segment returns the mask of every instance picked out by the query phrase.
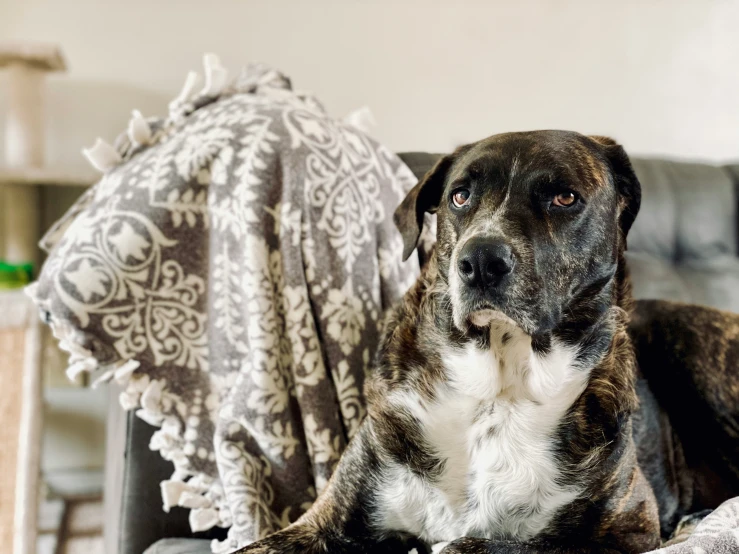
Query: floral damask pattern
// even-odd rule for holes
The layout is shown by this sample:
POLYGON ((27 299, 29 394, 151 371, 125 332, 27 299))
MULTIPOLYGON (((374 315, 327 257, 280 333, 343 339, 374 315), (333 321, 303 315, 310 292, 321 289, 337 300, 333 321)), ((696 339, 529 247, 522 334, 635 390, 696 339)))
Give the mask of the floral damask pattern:
MULTIPOLYGON (((680 530, 683 523, 679 524, 675 533, 678 537, 669 542, 668 545, 652 552, 652 554, 714 554, 739 552, 739 496, 726 501, 713 511, 704 517, 690 533, 690 524, 687 531, 680 530)), ((692 519, 693 515, 687 514, 686 519, 692 519)))
POLYGON ((382 315, 418 274, 417 262, 401 263, 402 244, 389 216, 416 179, 393 154, 357 129, 328 117, 315 99, 290 91, 287 79, 268 68, 253 67, 218 95, 203 95, 174 103, 169 118, 148 120, 153 135, 149 144, 143 146, 124 136, 117 143, 124 162, 107 173, 45 240, 53 247, 36 289, 36 299, 73 355, 74 366, 123 383, 122 404, 159 428, 150 445, 174 464, 173 476, 161 485, 165 507, 189 507, 191 527, 198 531, 217 525, 230 527, 228 540, 212 545, 215 552, 224 552, 272 532, 297 518, 323 489, 341 453, 365 414, 361 391, 379 335, 382 315))

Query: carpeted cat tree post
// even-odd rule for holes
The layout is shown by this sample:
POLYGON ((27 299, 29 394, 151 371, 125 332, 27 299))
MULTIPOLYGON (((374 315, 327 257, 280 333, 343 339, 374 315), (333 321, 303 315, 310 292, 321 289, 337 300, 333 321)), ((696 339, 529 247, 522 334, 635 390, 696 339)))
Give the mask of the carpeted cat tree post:
MULTIPOLYGON (((42 409, 41 346, 38 315, 22 290, 0 290, 0 422, 0 441, 5 452, 0 458, 0 541, 3 551, 18 554, 35 553, 39 487, 42 409)), ((38 241, 40 237, 38 183, 44 181, 44 80, 47 72, 65 70, 65 63, 58 48, 52 45, 22 44, 0 44, 0 70, 4 71, 2 82, 7 92, 7 103, 5 107, 5 158, 0 175, 0 259, 13 264, 38 262, 38 241)))

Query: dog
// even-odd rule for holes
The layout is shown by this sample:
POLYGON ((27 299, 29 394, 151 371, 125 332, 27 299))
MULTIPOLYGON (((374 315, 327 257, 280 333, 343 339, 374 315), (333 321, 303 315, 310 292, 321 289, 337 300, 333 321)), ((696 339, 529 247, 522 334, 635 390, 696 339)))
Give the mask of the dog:
POLYGON ((443 156, 394 213, 407 259, 416 249, 426 212, 437 214, 437 243, 418 280, 387 319, 373 372, 364 387, 369 413, 343 455, 327 487, 310 510, 292 525, 243 549, 239 553, 386 553, 429 552, 432 544, 445 543, 442 553, 560 554, 645 552, 658 547, 684 517, 739 492, 737 433, 739 380, 724 370, 739 358, 739 346, 729 338, 731 328, 739 335, 739 318, 711 310, 645 302, 634 311, 624 254, 628 232, 639 210, 642 189, 624 149, 610 138, 560 131, 498 134, 443 156), (635 353, 632 336, 640 337, 640 360, 635 353), (697 388, 696 375, 709 374, 697 388), (690 415, 687 402, 701 412, 690 415), (720 338, 708 338, 709 326, 720 338))

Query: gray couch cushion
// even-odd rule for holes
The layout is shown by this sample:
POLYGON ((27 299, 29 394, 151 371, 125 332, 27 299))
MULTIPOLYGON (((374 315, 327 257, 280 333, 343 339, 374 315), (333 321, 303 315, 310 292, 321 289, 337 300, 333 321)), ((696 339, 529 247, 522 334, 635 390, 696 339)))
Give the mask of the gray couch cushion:
POLYGON ((739 259, 733 256, 719 256, 707 261, 693 261, 688 264, 674 264, 644 252, 627 251, 626 256, 632 279, 634 297, 638 299, 662 299, 704 305, 739 313, 739 259))
POLYGON ((629 249, 633 251, 645 252, 657 258, 667 261, 673 261, 677 254, 676 234, 678 209, 674 187, 666 170, 668 162, 657 160, 644 160, 632 159, 633 166, 642 185, 642 199, 640 212, 634 223, 629 236, 629 249))
POLYGON ((162 539, 154 544, 144 551, 144 554, 211 554, 210 541, 199 539, 162 539))
POLYGON ((629 249, 644 252, 669 261, 707 260, 713 257, 737 253, 735 185, 729 173, 722 168, 703 164, 658 160, 632 159, 634 168, 642 185, 642 207, 629 236, 629 249))
POLYGON ((633 293, 636 298, 670 300, 686 302, 691 302, 690 291, 680 277, 673 264, 660 258, 644 252, 627 251, 626 256, 628 266, 630 271, 633 289, 633 293))
POLYGON ((642 185, 642 208, 629 236, 629 250, 627 258, 631 271, 635 297, 640 298, 677 300, 739 312, 739 260, 736 256, 737 248, 737 211, 736 186, 731 174, 724 168, 701 164, 670 161, 633 159, 633 164, 642 185))
POLYGON ((714 258, 704 262, 693 262, 689 264, 682 264, 677 267, 677 271, 682 281, 690 293, 690 302, 739 313, 739 259, 728 255, 714 258))

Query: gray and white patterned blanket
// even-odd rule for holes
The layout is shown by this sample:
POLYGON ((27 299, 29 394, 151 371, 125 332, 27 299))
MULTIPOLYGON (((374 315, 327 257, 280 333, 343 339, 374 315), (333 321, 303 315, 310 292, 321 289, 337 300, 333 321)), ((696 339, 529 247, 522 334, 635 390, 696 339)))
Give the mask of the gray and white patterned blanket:
MULTIPOLYGON (((253 67, 222 89, 192 94, 186 90, 173 104, 168 118, 144 120, 137 115, 114 149, 99 143, 90 155, 106 174, 49 234, 46 243, 52 249, 34 294, 72 358, 69 372, 98 371, 124 385, 121 404, 159 428, 150 445, 174 464, 173 478, 161 484, 164 507, 187 506, 193 531, 217 526, 231 527, 227 542, 213 545, 215 552, 227 551, 277 530, 299 516, 324 487, 345 445, 364 415, 362 384, 377 342, 382 313, 402 295, 418 275, 418 263, 401 263, 402 241, 392 225, 392 212, 416 178, 394 154, 355 127, 330 118, 312 97, 291 91, 286 77, 263 67, 253 67)), ((206 87, 212 89, 221 68, 211 58, 206 87)))
POLYGON ((684 519, 673 534, 673 538, 663 547, 653 552, 653 554, 735 554, 739 552, 739 498, 734 498, 725 502, 703 519, 694 523, 690 522, 690 516, 684 519))
MULTIPOLYGON (((362 384, 377 343, 383 312, 399 298, 418 275, 418 262, 401 263, 402 242, 392 223, 392 212, 416 179, 395 155, 354 126, 332 119, 312 96, 292 91, 284 75, 257 65, 231 81, 214 56, 207 56, 205 86, 197 93, 192 73, 166 118, 145 119, 138 113, 113 147, 100 142, 87 154, 105 175, 46 236, 44 244, 51 253, 32 294, 50 322, 61 346, 71 352, 69 373, 93 372, 103 381, 114 379, 123 386, 121 404, 158 428, 150 445, 175 466, 171 478, 161 484, 164 507, 189 507, 191 528, 196 531, 218 526, 230 527, 228 539, 212 543, 213 552, 226 552, 269 534, 299 517, 325 485, 343 449, 364 415, 362 384)), ((726 504, 717 522, 732 520, 726 540, 737 540, 737 504, 726 504)), ((719 541, 724 537, 706 522, 704 535, 719 541)), ((698 553, 685 545, 668 548, 669 554, 698 553)))

